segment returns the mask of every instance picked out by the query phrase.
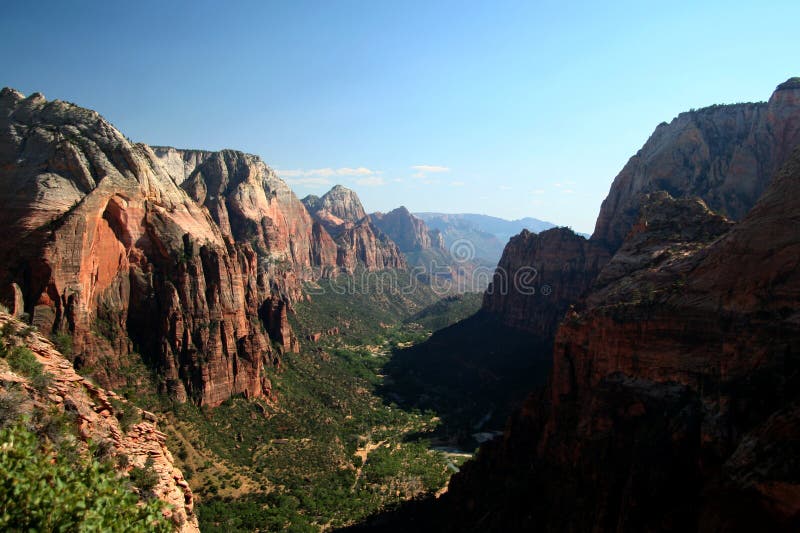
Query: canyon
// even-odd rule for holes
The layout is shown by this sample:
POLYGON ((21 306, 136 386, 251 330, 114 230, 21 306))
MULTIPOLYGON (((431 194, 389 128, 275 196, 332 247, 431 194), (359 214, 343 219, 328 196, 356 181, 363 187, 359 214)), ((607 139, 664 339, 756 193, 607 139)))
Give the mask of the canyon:
MULTIPOLYGON (((128 361, 142 360, 157 373, 159 391, 175 399, 213 406, 235 395, 270 398, 271 385, 263 369, 280 365, 281 353, 299 350, 299 342, 288 321, 293 305, 304 298, 303 284, 354 272, 358 267, 368 270, 407 269, 406 260, 396 244, 373 225, 354 193, 339 186, 323 197, 318 208, 307 198, 312 213, 259 157, 231 150, 216 152, 134 144, 97 113, 36 93, 27 97, 8 87, 0 92, 0 201, 4 206, 0 220, 17 238, 0 244, 0 281, 4 301, 17 315, 26 314, 41 331, 72 336, 75 366, 87 369, 105 387, 142 386, 126 380, 128 361)), ((410 230, 427 234, 423 224, 410 230)))
POLYGON ((562 228, 511 238, 484 301, 483 311, 511 326, 552 341, 552 369, 544 387, 532 390, 523 406, 509 419, 502 437, 483 445, 477 457, 452 477, 447 492, 437 499, 408 503, 405 509, 374 518, 355 530, 492 531, 795 531, 800 525, 800 471, 796 460, 800 422, 797 391, 800 372, 800 276, 800 134, 798 130, 800 79, 794 78, 778 86, 768 103, 719 106, 683 113, 669 124, 662 124, 616 178, 601 209, 594 236, 587 240, 562 228), (501 283, 525 274, 530 292, 506 295, 496 289, 501 283))
MULTIPOLYGON (((472 250, 455 250, 457 231, 479 231, 438 214, 424 214, 451 233, 433 227, 404 207, 368 215, 355 192, 338 184, 322 196, 299 198, 260 157, 233 150, 203 151, 133 143, 96 112, 6 88, 0 96, 0 221, 15 238, 0 243, 0 298, 9 311, 0 321, 26 320, 39 331, 26 342, 56 380, 47 402, 78 405, 88 438, 104 438, 138 465, 147 456, 157 458, 158 496, 173 505, 180 528, 197 530, 193 496, 150 412, 137 411, 144 421, 130 434, 115 423, 122 390, 148 389, 172 404, 163 411, 169 434, 195 453, 181 464, 204 468, 207 483, 223 468, 261 496, 301 498, 309 489, 310 477, 294 470, 308 449, 337 471, 319 470, 322 486, 341 497, 345 484, 374 512, 403 493, 398 510, 366 521, 360 529, 444 531, 635 531, 692 530, 703 531, 796 530, 800 525, 800 471, 798 465, 800 346, 800 78, 780 84, 767 103, 714 106, 685 113, 659 126, 614 179, 590 238, 558 226, 511 236, 494 270, 472 250), (490 434, 506 419, 502 436, 486 442, 441 491, 445 470, 460 470, 409 435, 433 435, 437 423, 448 428, 445 444, 472 444, 473 432, 490 434), (387 273, 426 284, 414 297, 329 291, 341 277, 354 286, 362 273, 387 273), (399 470, 383 478, 373 470, 377 458, 412 470, 422 463, 431 469, 406 480, 399 470), (479 313, 465 319, 463 293, 485 289, 479 313), (262 469, 281 463, 286 481, 267 481, 262 469), (449 326, 433 333, 425 328, 426 312, 449 326), (300 418, 326 438, 309 438, 300 418)), ((333 506, 319 511, 307 524, 347 525, 352 516, 333 506)))

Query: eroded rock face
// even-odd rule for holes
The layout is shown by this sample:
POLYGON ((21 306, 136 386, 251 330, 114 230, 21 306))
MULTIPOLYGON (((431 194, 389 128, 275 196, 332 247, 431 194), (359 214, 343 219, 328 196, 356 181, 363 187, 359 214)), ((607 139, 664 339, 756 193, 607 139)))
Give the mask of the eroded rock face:
POLYGON ((297 343, 286 323, 287 304, 299 295, 300 281, 322 276, 336 268, 336 249, 329 235, 315 224, 297 199, 269 168, 253 156, 228 151, 219 153, 157 149, 131 143, 97 113, 66 103, 4 89, 0 95, 0 220, 14 237, 0 243, 0 282, 5 288, 17 283, 26 312, 43 332, 69 332, 74 338, 75 363, 95 368, 94 376, 107 387, 126 385, 121 366, 125 357, 140 354, 162 376, 161 387, 177 399, 215 405, 234 394, 269 396, 271 387, 262 369, 279 361, 270 344, 270 332, 285 349, 294 349, 297 343))
POLYGON ((430 230, 424 221, 412 215, 405 207, 402 206, 384 214, 379 212, 370 215, 372 222, 393 240, 403 252, 412 252, 430 249, 444 249, 444 238, 438 230, 430 230))
POLYGON ((309 211, 313 213, 323 212, 329 214, 332 218, 344 222, 356 223, 366 217, 366 213, 356 193, 353 191, 341 185, 336 185, 321 198, 310 195, 303 199, 303 201, 309 211))
POLYGON ((299 280, 316 279, 330 274, 336 266, 336 245, 326 232, 315 230, 315 222, 288 186, 264 163, 256 156, 235 151, 208 152, 157 147, 155 151, 174 180, 200 205, 206 208, 229 242, 251 245, 259 256, 259 267, 292 301, 299 297, 299 280))
POLYGON ((632 157, 614 181, 598 218, 593 238, 604 242, 614 250, 619 246, 637 219, 641 195, 662 190, 674 196, 696 196, 702 198, 712 210, 723 213, 734 220, 740 220, 753 206, 775 173, 786 161, 794 147, 800 142, 800 85, 796 78, 779 85, 767 103, 723 105, 683 113, 669 123, 661 123, 639 152, 632 157))
POLYGON ((525 230, 519 235, 512 238, 507 245, 492 281, 484 296, 483 309, 500 316, 505 324, 521 330, 538 333, 544 338, 552 338, 567 309, 583 295, 611 256, 603 246, 576 234, 568 228, 555 228, 536 234, 525 230))
MULTIPOLYGON (((555 233, 524 234, 511 240, 504 251, 496 276, 508 280, 532 275, 531 267, 537 272, 536 292, 495 290, 502 285, 495 281, 484 299, 484 309, 500 315, 507 325, 552 337, 565 310, 584 294, 607 261, 615 253, 640 219, 642 207, 652 193, 664 192, 676 198, 700 198, 711 210, 723 214, 732 220, 739 220, 752 208, 772 177, 787 159, 793 148, 800 143, 800 81, 793 79, 780 85, 767 103, 715 106, 681 114, 669 124, 662 123, 615 179, 601 209, 594 234, 585 242, 564 228, 555 233), (540 289, 545 283, 553 293, 546 299, 540 289)), ((614 266, 622 265, 620 256, 614 266)))
MULTIPOLYGON (((194 512, 194 498, 188 483, 179 469, 175 466, 173 458, 166 445, 166 435, 159 431, 155 415, 140 410, 112 392, 104 390, 76 373, 71 363, 58 352, 50 341, 36 333, 30 333, 17 341, 30 349, 52 378, 46 391, 39 391, 32 386, 27 378, 8 370, 0 371, 0 395, 9 394, 9 385, 16 385, 16 390, 22 390, 26 395, 24 401, 16 407, 22 412, 30 412, 35 406, 47 412, 55 411, 63 415, 68 412, 71 416, 62 418, 75 420, 81 453, 89 454, 89 442, 106 446, 109 454, 118 457, 125 455, 127 461, 115 461, 116 464, 128 464, 120 469, 124 475, 134 467, 144 467, 147 460, 152 460, 152 468, 158 479, 152 490, 156 496, 171 506, 166 512, 178 531, 184 533, 199 532, 198 520, 194 512), (124 432, 118 420, 120 407, 138 411, 140 421, 124 432)), ((13 320, 17 331, 23 330, 26 325, 14 320, 8 314, 0 313, 0 327, 13 320)))
POLYGON ((795 531, 800 524, 800 468, 796 438, 800 431, 800 310, 800 270, 800 154, 798 150, 747 216, 737 225, 709 211, 701 200, 674 199, 662 193, 650 196, 636 225, 584 300, 569 313, 557 332, 550 389, 531 398, 524 409, 511 420, 504 438, 482 451, 477 462, 467 466, 453 480, 443 501, 452 530, 467 530, 481 518, 479 530, 752 531, 795 531))
POLYGON ((352 274, 359 264, 368 270, 403 269, 407 267, 405 259, 395 243, 377 228, 367 216, 361 203, 355 192, 340 185, 336 185, 327 193, 320 198, 311 195, 304 198, 303 203, 314 218, 334 238, 338 250, 336 263, 341 269, 352 274))

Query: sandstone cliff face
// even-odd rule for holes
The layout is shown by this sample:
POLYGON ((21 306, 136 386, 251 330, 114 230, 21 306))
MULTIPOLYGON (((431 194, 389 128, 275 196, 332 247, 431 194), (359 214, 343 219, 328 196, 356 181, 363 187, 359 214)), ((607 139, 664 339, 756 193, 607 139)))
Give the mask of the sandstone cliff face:
POLYGON ((355 192, 341 185, 336 185, 321 198, 310 195, 303 199, 303 202, 311 213, 317 213, 322 212, 328 215, 334 220, 338 219, 339 221, 356 223, 366 217, 366 213, 358 197, 355 192))
POLYGON ((355 192, 340 185, 336 185, 322 197, 308 196, 303 199, 303 203, 314 218, 333 238, 338 248, 336 263, 342 270, 352 273, 359 264, 368 270, 405 269, 407 265, 405 259, 395 243, 374 226, 367 216, 359 199, 355 192))
MULTIPOLYGON (((32 386, 27 378, 11 371, 4 363, 0 369, 0 395, 13 394, 12 389, 24 391, 24 399, 17 407, 21 414, 41 409, 48 413, 71 414, 68 418, 75 422, 81 453, 88 453, 89 442, 105 445, 109 454, 117 457, 126 456, 128 466, 119 468, 124 474, 134 467, 143 467, 148 459, 152 460, 157 482, 153 489, 154 494, 172 507, 168 514, 177 531, 185 533, 199 531, 198 521, 194 511, 194 498, 188 483, 179 469, 175 467, 173 458, 166 446, 166 436, 158 430, 155 415, 140 410, 112 392, 100 388, 76 373, 71 363, 61 355, 47 339, 35 332, 16 340, 30 349, 52 378, 46 391, 40 391, 32 386), (140 412, 140 421, 124 432, 118 420, 120 406, 140 412)), ((17 331, 23 330, 25 325, 0 312, 0 327, 11 321, 17 331)))
POLYGON ((540 334, 544 338, 551 338, 569 306, 580 298, 609 259, 610 255, 604 247, 573 233, 569 228, 555 228, 536 234, 526 231, 512 238, 507 245, 492 281, 484 296, 483 309, 499 316, 505 324, 521 330, 540 334))
POLYGON ((287 350, 297 346, 286 321, 287 304, 299 294, 299 280, 320 275, 335 267, 335 251, 328 235, 311 221, 303 207, 265 165, 253 157, 235 152, 178 152, 131 143, 97 113, 35 94, 28 97, 6 88, 0 95, 0 222, 16 237, 0 243, 0 282, 12 294, 21 293, 24 307, 41 331, 73 334, 76 364, 93 367, 95 377, 107 386, 123 386, 125 379, 119 369, 126 355, 140 354, 161 375, 161 388, 181 401, 191 398, 199 403, 215 405, 234 394, 261 396, 270 394, 270 384, 263 374, 263 366, 277 364, 277 356, 270 344, 270 335, 287 350))
POLYGON ((584 294, 607 261, 619 248, 640 217, 641 207, 650 194, 663 191, 677 198, 700 198, 713 210, 725 214, 733 220, 740 220, 753 206, 774 174, 787 159, 793 147, 800 143, 800 80, 792 79, 778 86, 768 103, 715 106, 681 114, 669 124, 661 124, 615 179, 599 215, 595 232, 586 243, 578 237, 566 238, 567 229, 555 234, 526 235, 511 240, 505 249, 492 285, 484 300, 484 309, 500 315, 506 324, 551 338, 566 309, 584 294), (537 273, 536 291, 497 290, 498 282, 532 275, 531 266, 537 273), (540 290, 545 283, 552 292, 547 298, 540 290))
POLYGON ((781 167, 800 140, 800 83, 796 78, 778 86, 767 103, 714 106, 681 114, 669 123, 660 125, 637 154, 632 157, 614 181, 598 218, 593 238, 606 242, 613 250, 620 245, 632 225, 638 218, 638 208, 642 194, 663 190, 675 196, 696 196, 702 198, 711 209, 725 214, 735 220, 740 220, 753 206, 777 170, 781 167))
POLYGON ((800 272, 800 154, 799 150, 747 216, 737 225, 709 211, 701 200, 673 199, 663 193, 650 196, 635 227, 584 300, 569 313, 557 332, 550 389, 534 397, 510 423, 504 438, 481 452, 479 460, 454 478, 445 499, 452 530, 641 531, 796 531, 800 523, 800 468, 796 460, 800 418, 798 389, 800 372, 800 272))
POLYGON ((401 206, 387 213, 374 213, 369 216, 376 226, 396 242, 402 252, 411 252, 435 248, 444 250, 444 238, 438 230, 430 230, 422 220, 412 215, 406 208, 401 206))
POLYGON ((313 279, 329 274, 336 265, 336 246, 326 233, 314 229, 315 223, 301 202, 275 172, 256 156, 235 151, 208 152, 158 147, 154 150, 164 164, 169 174, 197 203, 207 208, 215 222, 229 239, 235 243, 249 243, 258 253, 261 267, 275 279, 283 279, 282 290, 289 292, 297 291, 296 280, 313 279))

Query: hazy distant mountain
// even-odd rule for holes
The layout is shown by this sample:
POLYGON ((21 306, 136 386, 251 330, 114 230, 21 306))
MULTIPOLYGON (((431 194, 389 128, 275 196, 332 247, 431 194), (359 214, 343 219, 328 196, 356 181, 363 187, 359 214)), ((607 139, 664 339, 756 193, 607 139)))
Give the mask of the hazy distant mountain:
POLYGON ((445 244, 448 248, 455 242, 461 240, 468 240, 475 247, 475 256, 495 263, 499 260, 505 246, 511 237, 519 233, 524 229, 537 233, 556 226, 552 223, 529 217, 516 220, 508 220, 492 216, 477 214, 451 214, 428 212, 414 214, 419 218, 425 221, 431 229, 438 229, 444 237, 445 244))

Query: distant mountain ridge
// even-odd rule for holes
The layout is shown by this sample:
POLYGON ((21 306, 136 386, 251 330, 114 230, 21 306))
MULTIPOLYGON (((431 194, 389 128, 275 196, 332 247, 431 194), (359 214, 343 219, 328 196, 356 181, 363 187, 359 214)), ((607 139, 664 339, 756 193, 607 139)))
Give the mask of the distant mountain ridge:
POLYGON ((425 221, 432 230, 439 230, 443 235, 446 247, 451 247, 456 241, 465 240, 471 242, 475 249, 475 257, 497 264, 509 239, 524 229, 536 233, 555 227, 553 223, 530 217, 513 220, 508 220, 497 217, 482 214, 462 213, 451 214, 432 212, 415 213, 415 216, 425 221))

